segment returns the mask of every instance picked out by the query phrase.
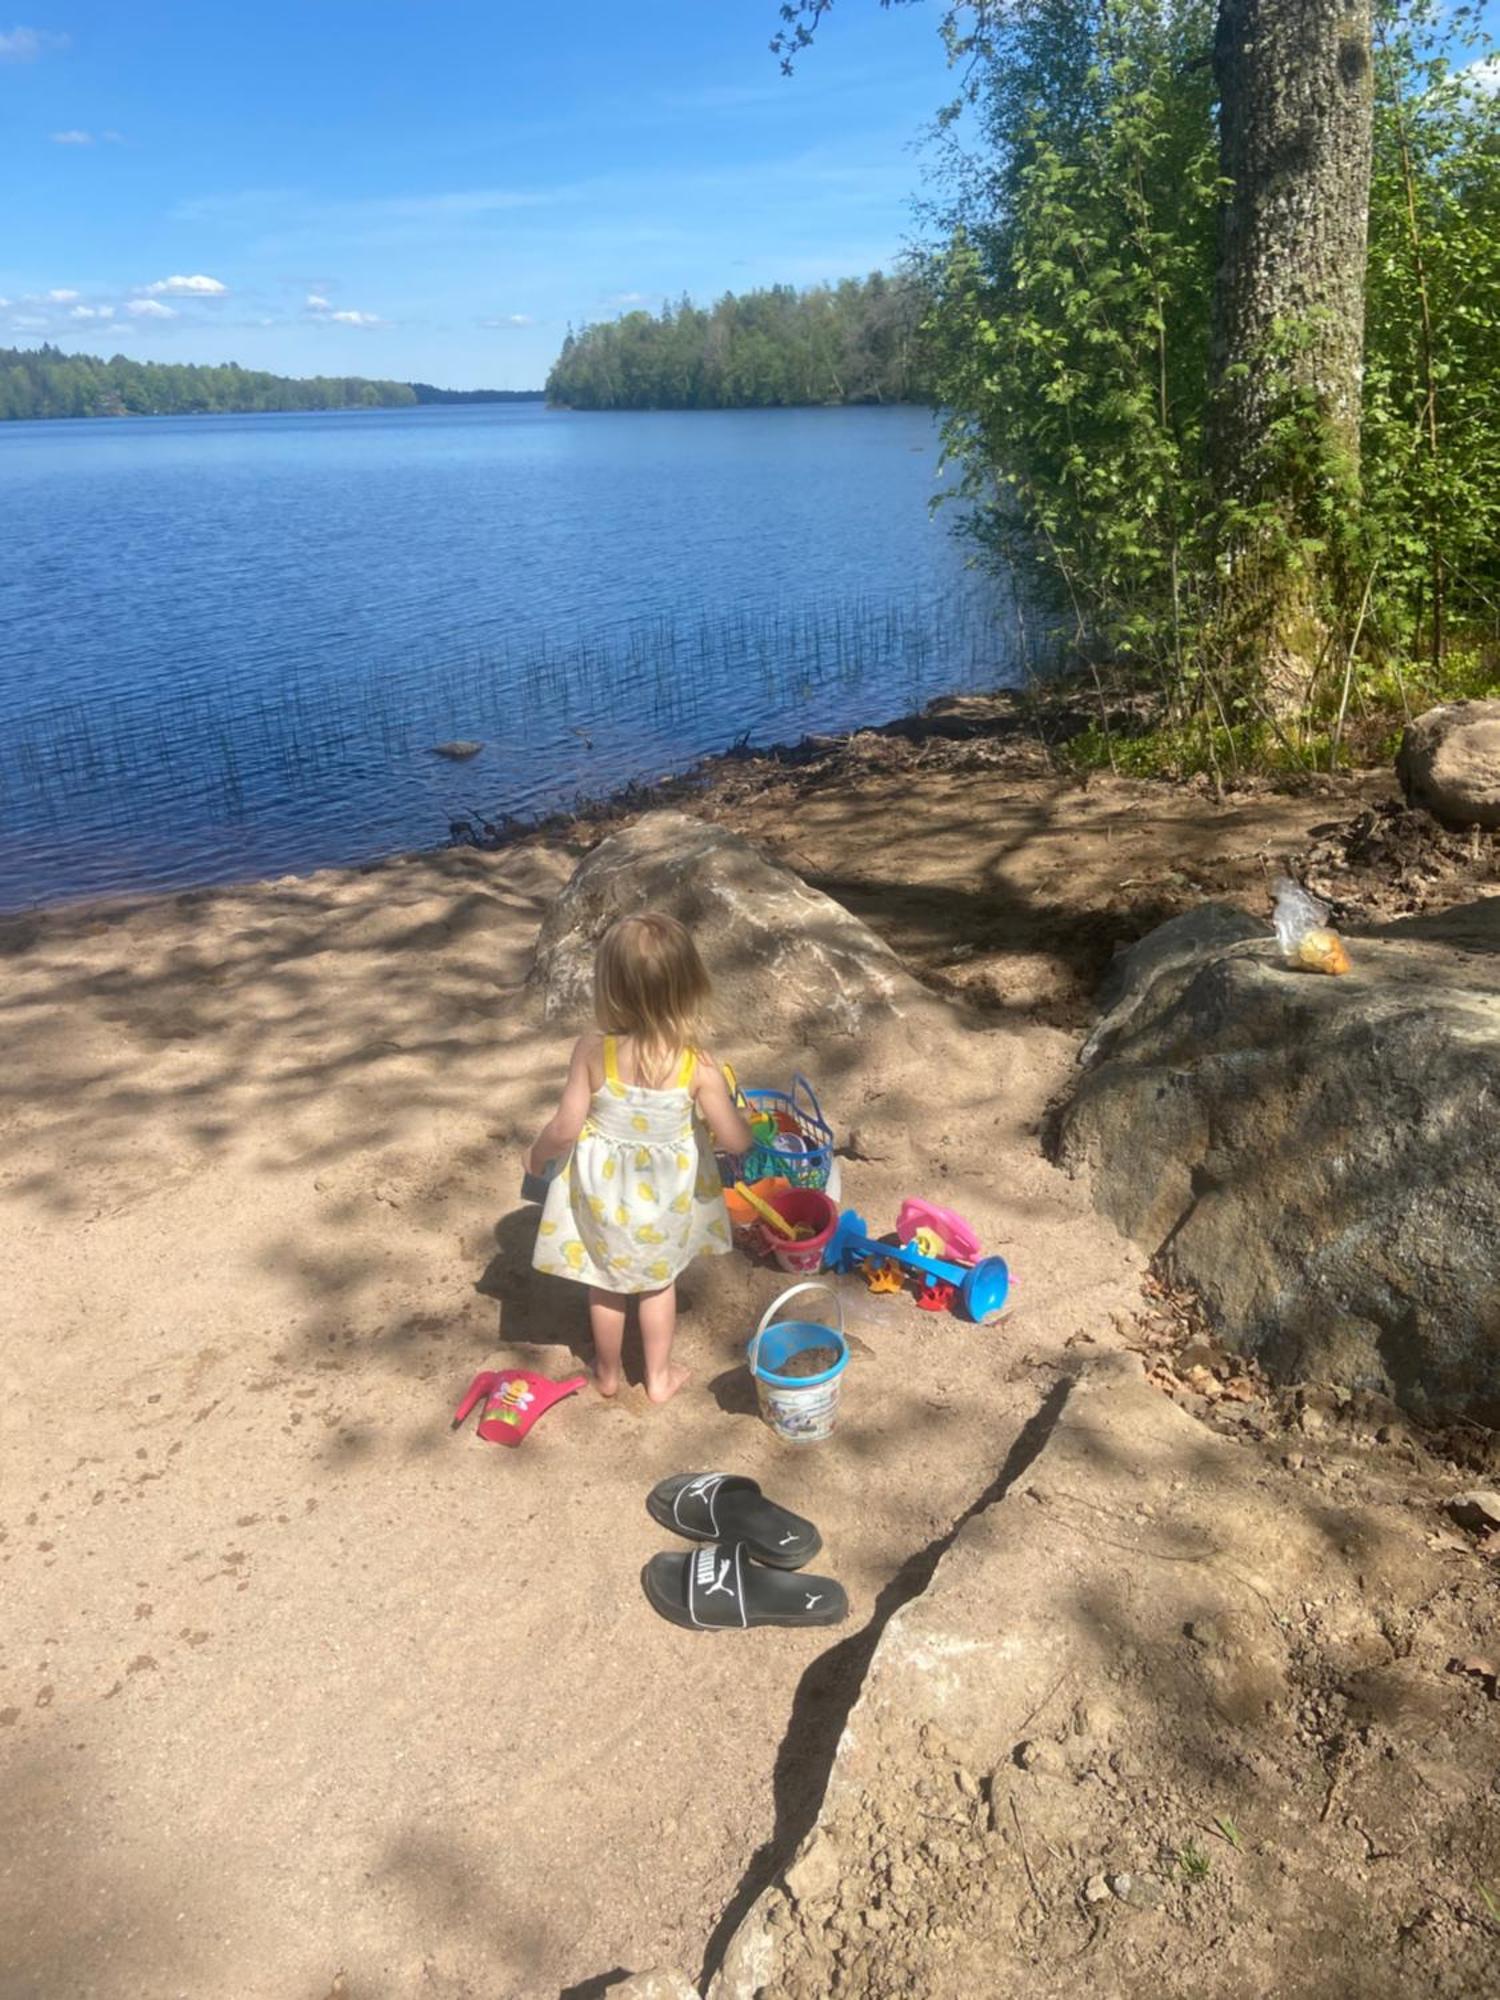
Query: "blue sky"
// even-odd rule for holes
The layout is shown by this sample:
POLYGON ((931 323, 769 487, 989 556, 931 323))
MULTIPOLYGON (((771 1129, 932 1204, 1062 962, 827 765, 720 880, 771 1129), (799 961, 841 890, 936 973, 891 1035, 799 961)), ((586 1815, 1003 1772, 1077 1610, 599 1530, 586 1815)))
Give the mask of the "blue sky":
POLYGON ((344 372, 497 387, 538 386, 567 326, 687 292, 699 298, 775 281, 806 283, 886 265, 911 231, 910 198, 920 174, 912 143, 950 88, 931 6, 882 11, 873 0, 841 0, 792 80, 782 79, 767 46, 776 25, 776 0, 571 0, 556 6, 433 0, 271 0, 257 8, 170 0, 20 0, 21 17, 0 16, 0 181, 10 192, 0 246, 0 342, 200 362, 231 359, 288 373, 344 372))

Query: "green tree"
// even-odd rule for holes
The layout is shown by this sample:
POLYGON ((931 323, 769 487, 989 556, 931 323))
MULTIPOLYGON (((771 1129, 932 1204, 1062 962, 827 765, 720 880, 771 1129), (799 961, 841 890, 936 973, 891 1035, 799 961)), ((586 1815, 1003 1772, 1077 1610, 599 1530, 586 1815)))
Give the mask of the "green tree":
POLYGON ((764 407, 864 401, 898 402, 927 400, 916 335, 922 312, 920 289, 909 272, 889 278, 880 273, 800 291, 784 284, 740 295, 726 294, 705 310, 685 298, 653 315, 642 311, 568 333, 548 377, 546 394, 553 403, 583 409, 764 407))
POLYGON ((285 378, 228 364, 214 366, 141 362, 117 353, 107 361, 96 356, 66 354, 48 343, 33 349, 0 349, 0 419, 410 406, 420 399, 411 384, 353 378, 285 378))

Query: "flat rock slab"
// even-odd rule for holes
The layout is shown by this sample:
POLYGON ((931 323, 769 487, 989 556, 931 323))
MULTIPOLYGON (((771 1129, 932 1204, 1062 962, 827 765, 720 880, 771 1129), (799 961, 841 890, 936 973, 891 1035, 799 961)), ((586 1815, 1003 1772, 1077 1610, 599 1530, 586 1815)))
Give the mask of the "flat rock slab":
POLYGON ((1086 1053, 1087 1067, 1055 1127, 1055 1152, 1070 1170, 1090 1172, 1096 1205, 1126 1234, 1200 1292, 1228 1341, 1252 1351, 1281 1379, 1331 1379, 1390 1395, 1422 1417, 1500 1418, 1500 1033, 1500 897, 1392 924, 1352 943, 1353 973, 1338 979, 1292 970, 1241 912, 1206 909, 1164 926, 1123 957, 1086 1053))
POLYGON ((858 918, 735 834, 679 812, 656 812, 606 838, 585 858, 549 912, 540 931, 530 985, 546 1020, 582 1027, 592 1022, 593 959, 601 936, 617 917, 651 909, 675 916, 691 930, 716 985, 733 993, 735 1020, 719 1024, 736 1038, 792 1047, 830 1035, 851 1036, 931 1003, 891 950, 858 918))
POLYGON ((1399 1660, 1370 1605, 1417 1599, 1431 1586, 1420 1542, 1395 1510, 1334 1509, 1244 1449, 1217 1439, 1149 1388, 1132 1356, 1108 1356, 1056 1390, 1009 1462, 1005 1492, 961 1529, 926 1590, 890 1618, 840 1742, 819 1816, 782 1879, 749 1910, 709 1990, 711 2000, 879 2000, 900 1992, 947 2000, 990 1994, 1228 1997, 1267 1991, 1289 2000, 1388 1990, 1464 1993, 1491 1946, 1421 1922, 1432 1856, 1462 1838, 1469 1869, 1500 1866, 1500 1832, 1484 1798, 1498 1731, 1484 1700, 1444 1671, 1445 1634, 1405 1624, 1410 1651, 1399 1660), (1405 1862, 1372 1876, 1365 1819, 1392 1822, 1406 1812, 1405 1862), (1366 1736, 1335 1751, 1353 1701, 1366 1736), (1375 1965, 1393 1973, 1389 1987, 1360 1983, 1375 1965))

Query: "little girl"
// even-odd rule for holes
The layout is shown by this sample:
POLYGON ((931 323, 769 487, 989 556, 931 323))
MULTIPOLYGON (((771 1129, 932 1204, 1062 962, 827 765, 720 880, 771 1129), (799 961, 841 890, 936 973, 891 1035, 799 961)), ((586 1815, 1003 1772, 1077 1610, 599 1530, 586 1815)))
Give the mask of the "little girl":
POLYGON ((711 987, 689 932, 669 915, 649 913, 617 920, 601 941, 595 963, 595 1012, 602 1033, 586 1034, 575 1045, 560 1103, 528 1155, 528 1170, 539 1174, 571 1145, 571 1157, 548 1191, 533 1259, 535 1268, 588 1285, 598 1388, 607 1397, 618 1392, 628 1298, 638 1297, 647 1397, 663 1404, 687 1381, 689 1371, 670 1358, 676 1325, 676 1277, 699 1253, 718 1254, 730 1249, 729 1225, 710 1137, 724 1153, 743 1154, 754 1142, 720 1070, 691 1040, 711 987))

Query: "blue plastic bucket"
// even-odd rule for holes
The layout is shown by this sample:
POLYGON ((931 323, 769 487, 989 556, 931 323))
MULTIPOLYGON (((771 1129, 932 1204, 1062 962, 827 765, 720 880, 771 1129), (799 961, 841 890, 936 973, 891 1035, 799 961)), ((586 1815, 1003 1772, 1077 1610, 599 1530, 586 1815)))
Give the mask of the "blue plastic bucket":
POLYGON ((762 1418, 783 1442, 799 1445, 821 1442, 830 1436, 836 1424, 842 1376, 850 1357, 843 1329, 842 1301, 836 1288, 819 1280, 790 1287, 770 1305, 749 1345, 749 1359, 762 1418), (837 1328, 819 1321, 787 1320, 772 1322, 788 1301, 810 1292, 825 1293, 833 1299, 839 1322, 837 1328), (832 1347, 837 1357, 832 1366, 815 1375, 787 1375, 784 1369, 799 1354, 818 1347, 832 1347))

